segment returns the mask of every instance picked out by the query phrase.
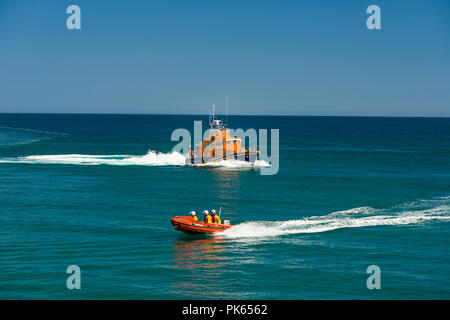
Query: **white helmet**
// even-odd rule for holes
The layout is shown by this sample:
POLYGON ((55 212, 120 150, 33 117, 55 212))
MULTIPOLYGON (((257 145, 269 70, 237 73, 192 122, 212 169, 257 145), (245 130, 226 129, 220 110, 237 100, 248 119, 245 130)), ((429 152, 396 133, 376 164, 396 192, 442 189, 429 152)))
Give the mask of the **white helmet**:
POLYGON ((191 216, 195 216, 196 215, 195 211, 192 211, 190 212, 191 216))
POLYGON ((206 215, 209 213, 208 210, 204 210, 203 213, 206 215))
POLYGON ((212 208, 211 213, 215 214, 217 212, 213 209, 212 208))

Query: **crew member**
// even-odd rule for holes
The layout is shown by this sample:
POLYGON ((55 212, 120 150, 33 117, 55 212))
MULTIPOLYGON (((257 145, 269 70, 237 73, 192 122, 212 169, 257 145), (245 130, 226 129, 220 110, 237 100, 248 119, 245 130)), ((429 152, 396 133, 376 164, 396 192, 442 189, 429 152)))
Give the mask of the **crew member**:
POLYGON ((191 215, 194 222, 197 222, 198 221, 198 217, 196 215, 195 211, 191 211, 190 214, 191 215))
POLYGON ((207 223, 212 223, 212 218, 208 211, 209 210, 204 210, 203 212, 205 216, 204 218, 204 222, 207 223))
POLYGON ((215 223, 221 224, 220 218, 219 218, 217 214, 216 216, 216 211, 213 209, 211 212, 212 222, 215 223))

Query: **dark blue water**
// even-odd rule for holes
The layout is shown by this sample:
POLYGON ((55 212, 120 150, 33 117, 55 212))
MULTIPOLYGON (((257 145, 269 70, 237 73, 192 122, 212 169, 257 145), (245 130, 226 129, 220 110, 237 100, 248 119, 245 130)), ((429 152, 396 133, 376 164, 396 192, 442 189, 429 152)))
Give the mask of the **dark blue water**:
POLYGON ((201 116, 0 114, 0 298, 39 299, 184 299, 236 298, 241 299, 450 299, 450 260, 448 255, 450 242, 450 118, 282 117, 230 116, 229 123, 232 128, 278 128, 280 132, 280 167, 277 175, 261 176, 259 168, 222 167, 218 168, 197 168, 182 165, 179 154, 169 153, 176 142, 169 141, 172 131, 177 128, 193 129, 193 120, 208 120, 201 116), (224 218, 228 219, 236 226, 222 236, 185 236, 171 228, 170 217, 220 207, 224 218), (81 269, 81 290, 68 290, 66 285, 68 265, 78 265, 81 269), (381 272, 381 290, 369 290, 366 285, 368 265, 379 265, 381 272))

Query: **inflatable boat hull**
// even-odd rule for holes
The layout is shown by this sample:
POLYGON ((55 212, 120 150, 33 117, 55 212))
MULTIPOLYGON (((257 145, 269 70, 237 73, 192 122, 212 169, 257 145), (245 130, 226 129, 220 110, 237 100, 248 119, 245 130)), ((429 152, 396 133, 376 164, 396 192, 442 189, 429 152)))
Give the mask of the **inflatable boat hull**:
POLYGON ((181 231, 188 234, 209 234, 218 232, 222 232, 232 227, 231 225, 219 224, 208 224, 200 221, 196 222, 193 221, 192 217, 188 216, 178 216, 171 219, 171 223, 175 230, 181 231))

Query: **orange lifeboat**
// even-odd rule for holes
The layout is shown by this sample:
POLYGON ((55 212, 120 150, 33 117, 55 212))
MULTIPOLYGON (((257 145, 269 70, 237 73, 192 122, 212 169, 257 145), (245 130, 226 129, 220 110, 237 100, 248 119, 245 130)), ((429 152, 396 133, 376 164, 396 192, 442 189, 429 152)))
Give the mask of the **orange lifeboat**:
POLYGON ((209 117, 209 126, 210 134, 204 141, 196 145, 194 149, 190 149, 186 159, 188 164, 213 164, 220 161, 233 159, 253 163, 256 161, 260 152, 254 145, 250 149, 245 148, 245 140, 242 144, 242 139, 238 137, 234 137, 230 135, 230 130, 226 128, 222 121, 215 118, 214 104, 213 104, 209 117))
POLYGON ((171 219, 171 223, 175 230, 181 231, 185 233, 192 234, 207 234, 211 233, 222 232, 232 227, 230 224, 221 224, 200 222, 200 221, 195 222, 191 216, 178 216, 171 219))

